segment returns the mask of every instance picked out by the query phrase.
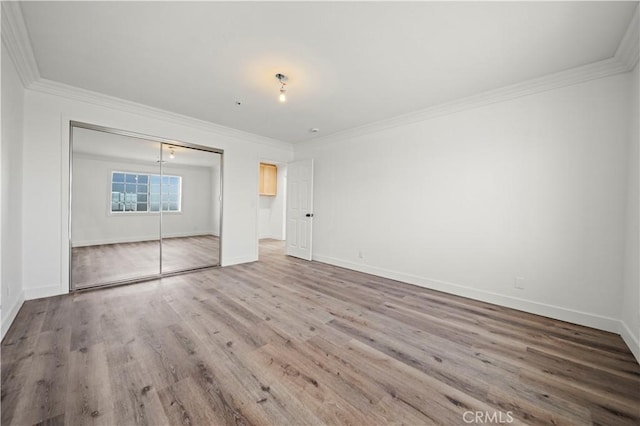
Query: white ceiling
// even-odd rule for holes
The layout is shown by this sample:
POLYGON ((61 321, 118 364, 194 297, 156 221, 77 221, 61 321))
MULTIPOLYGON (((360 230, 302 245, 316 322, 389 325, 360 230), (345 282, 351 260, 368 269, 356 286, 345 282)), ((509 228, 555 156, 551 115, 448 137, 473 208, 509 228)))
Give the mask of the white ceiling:
POLYGON ((456 99, 613 57, 638 2, 606 2, 591 2, 258 2, 24 2, 21 6, 41 77, 137 102, 284 141, 297 142, 408 113, 456 99), (287 103, 277 102, 279 85, 274 76, 278 71, 290 77, 287 103), (320 133, 311 134, 311 127, 320 128, 320 133))
POLYGON ((162 158, 164 167, 171 166, 193 166, 219 168, 221 158, 220 154, 164 144, 144 139, 125 136, 82 128, 73 128, 73 153, 108 159, 120 159, 127 162, 136 161, 144 163, 157 164, 159 169, 160 151, 162 148, 162 158), (175 159, 171 159, 170 154, 173 149, 175 159))

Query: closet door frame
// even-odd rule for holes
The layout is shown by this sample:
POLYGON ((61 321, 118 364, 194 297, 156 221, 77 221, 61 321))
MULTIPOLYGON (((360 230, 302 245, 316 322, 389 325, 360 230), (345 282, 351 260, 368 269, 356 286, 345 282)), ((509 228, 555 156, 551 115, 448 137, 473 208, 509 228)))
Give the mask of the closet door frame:
MULTIPOLYGON (((223 183, 224 175, 224 150, 186 142, 119 129, 88 123, 69 120, 69 149, 68 212, 68 224, 69 292, 77 292, 99 288, 128 284, 153 280, 164 277, 191 272, 202 269, 207 269, 220 266, 222 257, 223 219, 224 187, 223 183), (72 271, 72 233, 73 161, 73 128, 79 128, 117 135, 158 142, 161 148, 162 144, 220 154, 220 203, 219 222, 218 261, 217 266, 207 266, 173 272, 162 273, 161 263, 162 259, 162 212, 160 212, 160 232, 159 236, 160 246, 160 269, 157 275, 123 280, 77 289, 73 288, 72 271)), ((159 169, 162 170, 162 162, 159 169)))

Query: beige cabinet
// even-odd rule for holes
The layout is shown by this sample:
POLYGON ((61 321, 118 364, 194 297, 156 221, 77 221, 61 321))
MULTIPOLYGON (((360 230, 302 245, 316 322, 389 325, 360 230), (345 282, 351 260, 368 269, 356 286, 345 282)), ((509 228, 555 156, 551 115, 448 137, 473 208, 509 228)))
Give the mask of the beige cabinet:
POLYGON ((259 193, 260 195, 275 196, 277 193, 277 166, 272 164, 260 163, 260 186, 259 193))

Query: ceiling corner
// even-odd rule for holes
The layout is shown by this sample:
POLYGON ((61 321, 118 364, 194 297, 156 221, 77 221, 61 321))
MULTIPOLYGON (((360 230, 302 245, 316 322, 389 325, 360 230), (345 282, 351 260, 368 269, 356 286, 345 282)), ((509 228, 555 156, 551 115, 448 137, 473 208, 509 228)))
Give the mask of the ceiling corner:
POLYGON ((632 19, 615 53, 615 58, 622 63, 623 63, 628 71, 632 70, 638 62, 640 49, 640 21, 639 17, 640 11, 640 6, 637 6, 632 19))
POLYGON ((37 63, 32 48, 28 32, 24 20, 20 6, 20 2, 13 2, 3 1, 1 5, 1 12, 2 16, 1 25, 1 35, 3 43, 15 65, 23 84, 26 88, 30 87, 32 83, 40 79, 40 75, 37 63))

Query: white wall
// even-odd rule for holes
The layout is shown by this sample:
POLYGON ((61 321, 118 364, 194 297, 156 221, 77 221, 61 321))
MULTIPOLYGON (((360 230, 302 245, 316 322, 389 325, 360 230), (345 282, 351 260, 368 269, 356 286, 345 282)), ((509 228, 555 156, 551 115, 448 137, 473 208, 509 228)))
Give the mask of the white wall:
MULTIPOLYGON (((259 231, 259 239, 268 238, 281 240, 285 240, 285 221, 286 199, 286 164, 277 164, 277 185, 276 196, 269 196, 259 195, 259 207, 258 211, 259 231)), ((274 162, 267 162, 274 165, 274 162)))
POLYGON ((446 115, 415 123, 361 135, 330 137, 296 146, 296 159, 315 158, 313 259, 389 277, 423 286, 617 332, 622 286, 626 176, 629 78, 625 75, 618 75, 446 115), (525 289, 514 289, 515 277, 525 277, 525 289))
POLYGON ((68 292, 68 170, 69 120, 81 121, 134 132, 223 149, 223 190, 222 265, 253 261, 257 259, 257 214, 258 171, 255 165, 261 158, 273 158, 286 163, 292 158, 292 149, 288 144, 265 141, 261 138, 245 136, 237 132, 210 130, 208 125, 191 125, 195 120, 168 119, 165 114, 157 113, 150 109, 107 99, 86 92, 65 88, 61 90, 56 85, 52 88, 25 91, 23 199, 23 279, 26 298, 32 298, 68 292), (42 91, 60 92, 64 97, 42 91))
POLYGON ((624 284, 622 298, 622 317, 623 327, 621 334, 640 363, 640 284, 639 263, 640 259, 639 242, 639 218, 640 214, 639 203, 640 183, 639 162, 640 158, 639 145, 639 120, 640 76, 638 64, 630 75, 631 83, 630 128, 628 166, 628 182, 626 228, 626 241, 624 279, 624 284))
POLYGON ((2 121, 1 164, 2 168, 1 183, 1 285, 1 298, 2 302, 1 317, 1 334, 4 335, 20 307, 24 299, 22 288, 22 193, 22 168, 23 108, 24 90, 14 65, 3 43, 1 51, 2 79, 1 83, 2 121))
MULTIPOLYGON (((73 173, 72 223, 72 243, 74 247, 103 244, 151 240, 158 240, 160 220, 158 213, 110 214, 111 175, 112 171, 159 173, 159 165, 111 158, 86 155, 77 152, 74 156, 73 173)), ((219 208, 219 203, 214 202, 213 186, 214 184, 213 169, 208 167, 172 165, 164 164, 163 174, 182 176, 182 208, 180 213, 167 212, 163 214, 162 225, 163 238, 212 234, 217 235, 213 222, 214 218, 213 209, 219 208)))

